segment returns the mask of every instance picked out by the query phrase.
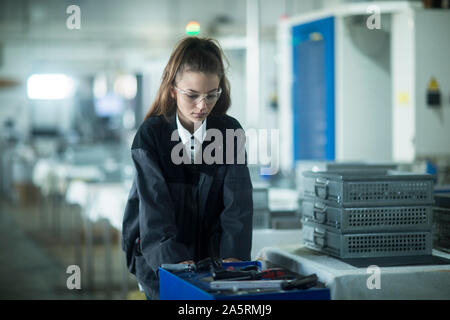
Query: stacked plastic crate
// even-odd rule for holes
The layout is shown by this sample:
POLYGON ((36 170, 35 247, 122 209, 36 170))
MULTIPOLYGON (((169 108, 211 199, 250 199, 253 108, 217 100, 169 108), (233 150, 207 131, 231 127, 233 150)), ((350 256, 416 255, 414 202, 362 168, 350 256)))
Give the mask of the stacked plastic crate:
POLYGON ((312 171, 316 172, 321 171, 330 171, 334 172, 337 171, 341 172, 348 171, 377 171, 398 170, 400 164, 390 163, 383 163, 385 164, 377 163, 353 162, 336 162, 330 161, 308 160, 298 160, 296 163, 295 177, 296 181, 296 188, 298 195, 298 205, 300 209, 299 214, 301 219, 302 208, 302 204, 304 199, 304 180, 303 173, 306 171, 312 171))
POLYGON ((304 172, 304 200, 302 206, 303 240, 306 246, 343 259, 352 258, 432 255, 433 179, 433 175, 406 173, 382 170, 384 171, 315 172, 310 171, 304 172))

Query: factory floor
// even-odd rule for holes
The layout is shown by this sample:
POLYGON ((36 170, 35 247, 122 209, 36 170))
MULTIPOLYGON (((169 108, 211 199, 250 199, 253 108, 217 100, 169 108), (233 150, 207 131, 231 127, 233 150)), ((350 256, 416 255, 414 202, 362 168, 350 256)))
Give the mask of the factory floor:
POLYGON ((106 260, 105 247, 100 238, 95 240, 90 257, 93 265, 91 274, 86 275, 87 248, 82 242, 73 241, 74 230, 82 230, 72 223, 78 219, 81 213, 62 205, 54 211, 60 214, 58 234, 55 234, 51 219, 43 220, 42 211, 49 209, 40 203, 31 205, 23 205, 0 199, 0 299, 79 299, 83 300, 100 299, 145 299, 144 295, 137 290, 137 284, 135 278, 124 269, 124 258, 116 237, 112 237, 110 260, 106 260), (81 289, 68 289, 67 282, 71 274, 66 273, 69 265, 80 265, 81 289), (108 282, 105 276, 105 267, 106 263, 110 263, 111 275, 108 282))

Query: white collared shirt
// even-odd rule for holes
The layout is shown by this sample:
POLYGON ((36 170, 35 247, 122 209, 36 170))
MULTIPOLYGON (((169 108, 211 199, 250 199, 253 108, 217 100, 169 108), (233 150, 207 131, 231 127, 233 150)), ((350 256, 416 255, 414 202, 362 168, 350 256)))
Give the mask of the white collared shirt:
POLYGON ((183 144, 190 153, 191 162, 193 162, 194 157, 201 150, 201 146, 206 136, 206 118, 197 130, 194 131, 194 134, 192 134, 183 126, 179 120, 178 113, 177 111, 176 116, 176 120, 178 132, 183 144))

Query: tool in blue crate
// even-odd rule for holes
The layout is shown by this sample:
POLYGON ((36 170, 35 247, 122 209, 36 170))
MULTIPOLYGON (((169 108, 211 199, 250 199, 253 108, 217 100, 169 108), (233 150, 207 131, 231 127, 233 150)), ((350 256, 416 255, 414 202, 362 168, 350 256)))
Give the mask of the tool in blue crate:
POLYGON ((231 290, 235 291, 239 290, 262 289, 289 290, 302 290, 311 288, 316 286, 318 279, 316 274, 311 274, 313 275, 304 276, 291 280, 237 280, 233 279, 231 280, 227 280, 211 281, 209 284, 209 290, 231 290))
POLYGON ((271 268, 264 270, 259 270, 252 267, 248 267, 237 270, 228 270, 220 269, 212 272, 212 281, 209 282, 209 288, 212 290, 225 290, 229 289, 233 290, 266 289, 291 290, 294 289, 307 289, 316 286, 318 279, 315 273, 307 276, 298 276, 287 270, 280 268, 271 268))
POLYGON ((292 275, 291 279, 283 279, 281 272, 277 272, 278 269, 270 269, 262 270, 260 261, 243 261, 241 262, 223 263, 222 270, 231 271, 238 271, 245 274, 246 270, 254 273, 263 272, 256 277, 262 276, 260 280, 236 280, 232 278, 218 280, 214 280, 212 274, 208 268, 206 263, 203 271, 194 270, 194 266, 180 272, 170 271, 163 268, 159 269, 161 288, 161 298, 171 300, 201 300, 256 299, 260 300, 271 299, 295 300, 316 299, 330 299, 330 291, 318 282, 315 274, 304 276, 300 276, 288 270, 283 270, 288 275, 292 275))
POLYGON ((318 280, 316 275, 301 276, 295 275, 287 270, 280 268, 273 268, 262 270, 253 264, 235 268, 232 266, 223 267, 222 260, 215 255, 215 252, 211 252, 212 256, 192 264, 165 264, 161 265, 162 268, 172 272, 185 272, 195 274, 205 273, 210 275, 202 278, 202 281, 206 288, 212 291, 222 291, 231 290, 235 292, 240 291, 257 289, 266 290, 281 290, 308 289, 316 286, 318 280))
POLYGON ((212 273, 213 280, 226 280, 230 279, 235 280, 250 280, 273 279, 271 280, 278 279, 288 279, 294 277, 283 269, 279 268, 274 268, 268 269, 261 271, 256 270, 254 268, 250 269, 242 270, 244 269, 234 270, 220 270, 212 273))
POLYGON ((178 264, 162 264, 161 267, 162 268, 172 272, 190 272, 190 271, 194 272, 196 269, 195 264, 184 264, 180 263, 178 264))

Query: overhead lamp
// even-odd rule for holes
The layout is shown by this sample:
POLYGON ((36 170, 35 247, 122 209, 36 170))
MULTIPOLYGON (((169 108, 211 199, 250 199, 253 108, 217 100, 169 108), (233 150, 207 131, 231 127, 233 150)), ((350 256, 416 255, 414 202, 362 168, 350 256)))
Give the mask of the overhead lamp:
POLYGON ((72 96, 75 88, 73 79, 66 75, 62 74, 33 74, 28 78, 27 83, 27 94, 29 99, 47 99, 52 100, 63 99, 68 98, 72 96))

